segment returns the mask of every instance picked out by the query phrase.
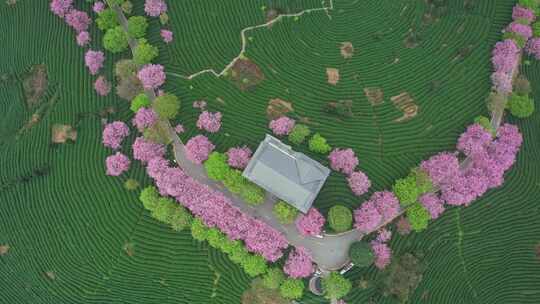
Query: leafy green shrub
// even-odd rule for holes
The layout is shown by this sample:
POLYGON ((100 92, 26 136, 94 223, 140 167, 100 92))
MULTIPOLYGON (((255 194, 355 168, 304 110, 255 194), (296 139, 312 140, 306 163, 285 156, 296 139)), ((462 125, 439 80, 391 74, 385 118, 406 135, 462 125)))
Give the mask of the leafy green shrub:
POLYGON ((519 75, 514 81, 513 86, 514 92, 519 95, 525 96, 530 94, 531 92, 531 88, 529 80, 524 76, 523 75, 519 75))
POLYGON ((283 201, 279 201, 278 203, 273 206, 273 212, 274 216, 278 219, 280 223, 285 224, 289 224, 293 223, 296 218, 298 214, 298 210, 287 203, 283 201))
POLYGON ((139 198, 143 205, 145 209, 146 209, 152 212, 153 211, 157 208, 159 198, 160 198, 159 194, 156 188, 152 186, 148 186, 141 191, 139 198))
POLYGON ((396 181, 393 187, 393 191, 396 196, 399 200, 402 206, 407 206, 415 203, 419 195, 418 189, 416 185, 416 178, 410 175, 407 177, 403 178, 396 180, 396 181))
POLYGON ((172 140, 170 137, 168 132, 169 132, 167 128, 161 124, 157 123, 152 126, 147 128, 143 131, 143 137, 146 139, 155 143, 163 144, 168 145, 172 140))
POLYGON ((507 32, 503 34, 503 40, 510 39, 514 40, 515 43, 521 48, 523 48, 525 45, 527 41, 528 40, 524 37, 514 32, 507 32))
POLYGON ((234 240, 226 239, 226 240, 222 245, 221 249, 224 253, 229 254, 236 250, 239 250, 236 248, 243 247, 242 243, 240 241, 236 240, 234 240))
POLYGON ((262 256, 258 255, 249 255, 241 264, 244 270, 249 276, 254 277, 263 274, 267 271, 267 266, 266 261, 262 256))
POLYGON ((329 211, 328 215, 329 219, 329 224, 332 229, 337 232, 343 232, 349 230, 352 226, 352 213, 350 209, 344 206, 340 205, 334 205, 329 211))
POLYGON ((237 264, 241 264, 249 257, 249 253, 248 252, 244 246, 240 246, 238 247, 234 247, 232 250, 229 254, 229 259, 233 262, 237 264))
POLYGON ((146 94, 142 93, 138 95, 131 101, 131 103, 130 110, 135 113, 141 108, 144 107, 150 106, 151 103, 150 100, 146 94))
POLYGON ((123 78, 136 77, 136 75, 138 71, 138 66, 133 60, 127 59, 122 59, 118 61, 117 61, 115 65, 115 74, 118 78, 123 79, 123 78))
POLYGON ((477 116, 474 120, 474 122, 482 126, 485 130, 489 132, 494 136, 496 135, 496 131, 492 126, 489 118, 479 115, 481 116, 477 116))
POLYGON ((354 264, 359 267, 365 267, 369 266, 373 263, 374 259, 373 251, 368 243, 360 241, 352 243, 349 249, 349 257, 354 264))
POLYGON ((317 133, 313 135, 313 136, 309 141, 309 150, 318 153, 324 154, 328 153, 331 149, 331 147, 327 142, 325 138, 323 137, 318 133, 317 133))
POLYGON ((199 241, 203 241, 207 239, 209 229, 200 219, 196 218, 192 221, 191 226, 191 233, 193 238, 199 241))
POLYGON ((127 31, 129 36, 138 39, 143 37, 147 34, 146 33, 148 26, 148 22, 145 16, 133 16, 128 19, 127 31))
POLYGON ((128 39, 126 34, 120 25, 115 27, 107 30, 103 38, 103 45, 105 49, 113 53, 118 53, 124 51, 128 48, 128 39))
POLYGON ((225 154, 217 152, 212 152, 204 163, 205 168, 208 176, 211 180, 221 181, 225 180, 226 174, 231 170, 227 162, 227 157, 225 154))
POLYGON ((265 195, 265 191, 261 188, 255 184, 248 181, 246 181, 242 186, 241 188, 240 195, 245 202, 251 205, 258 205, 264 202, 265 195))
POLYGON ((283 282, 280 287, 280 293, 284 298, 291 299, 298 299, 302 297, 305 286, 303 281, 299 279, 295 279, 289 278, 284 281, 283 282))
POLYGON ((239 170, 234 169, 230 169, 225 173, 223 182, 226 188, 232 193, 239 194, 242 190, 243 185, 246 181, 242 174, 239 170))
POLYGON ((419 232, 427 228, 430 217, 429 212, 419 203, 415 203, 408 207, 406 212, 407 218, 411 226, 414 231, 419 232))
POLYGON ((158 199, 158 203, 156 208, 155 208, 151 214, 153 218, 154 218, 159 221, 167 224, 171 224, 172 222, 172 216, 176 208, 177 204, 170 198, 162 197, 158 199))
POLYGON ((350 281, 337 272, 332 272, 327 276, 322 278, 322 287, 324 292, 324 296, 329 299, 340 299, 347 295, 351 291, 352 285, 350 281))
POLYGON ((161 119, 166 119, 170 120, 177 116, 178 112, 180 108, 180 100, 174 95, 167 93, 157 97, 153 102, 152 107, 161 119))
POLYGON ((121 4, 121 8, 124 13, 129 15, 130 14, 131 14, 133 9, 133 5, 131 1, 127 0, 123 0, 125 1, 121 4))
POLYGON ((268 269, 267 273, 263 276, 263 284, 266 288, 273 289, 278 289, 281 284, 285 279, 285 276, 281 268, 277 268, 276 267, 268 269))
POLYGON ((301 144, 305 139, 305 138, 309 136, 311 132, 308 126, 307 126, 303 124, 297 124, 290 133, 288 137, 289 141, 294 144, 301 144))
POLYGON ((179 232, 184 230, 190 227, 193 219, 192 215, 187 211, 187 209, 180 205, 176 204, 176 205, 175 209, 171 215, 170 220, 170 224, 172 229, 179 232))
POLYGON ((138 64, 141 65, 147 64, 149 63, 159 55, 159 51, 158 48, 150 44, 145 40, 147 39, 140 39, 140 40, 136 48, 134 49, 133 54, 133 61, 138 64))
POLYGON ((533 36, 536 37, 540 37, 540 21, 536 21, 538 22, 533 23, 532 27, 533 29, 533 36))
POLYGON ((532 115, 534 111, 534 103, 533 99, 529 98, 529 96, 521 96, 517 94, 512 94, 508 102, 507 106, 510 110, 511 114, 519 118, 524 118, 528 117, 532 115))
POLYGON ((125 189, 129 190, 127 191, 132 191, 137 189, 139 186, 140 185, 138 181, 132 178, 130 178, 126 180, 124 184, 125 189))
POLYGON ((528 8, 534 11, 535 10, 538 8, 538 4, 537 0, 519 0, 518 3, 520 6, 528 8))
POLYGON ((116 12, 112 9, 108 8, 97 14, 99 15, 96 19, 96 23, 99 29, 103 31, 114 28, 119 25, 116 12))
POLYGON ((207 240, 210 246, 217 249, 221 249, 227 241, 227 237, 220 230, 216 228, 211 228, 208 230, 207 237, 206 241, 207 240))

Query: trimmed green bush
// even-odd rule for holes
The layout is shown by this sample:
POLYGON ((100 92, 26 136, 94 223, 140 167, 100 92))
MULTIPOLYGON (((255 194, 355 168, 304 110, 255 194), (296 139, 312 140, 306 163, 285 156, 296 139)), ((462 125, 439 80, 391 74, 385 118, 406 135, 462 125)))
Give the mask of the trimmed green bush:
POLYGON ((285 276, 284 273, 281 268, 277 268, 276 267, 268 269, 267 273, 263 276, 263 284, 266 288, 273 289, 278 289, 283 281, 285 280, 285 276))
POLYGON ((414 231, 419 232, 427 228, 430 217, 428 210, 423 207, 420 203, 415 203, 407 208, 406 215, 411 227, 414 231))
POLYGON ((143 131, 143 137, 146 139, 155 143, 163 144, 168 145, 172 140, 169 135, 168 130, 161 124, 157 123, 152 126, 147 128, 143 131))
POLYGON ((122 59, 118 61, 117 61, 115 65, 115 75, 119 78, 121 79, 133 77, 137 77, 136 75, 138 71, 138 66, 133 60, 129 59, 122 59))
POLYGON ((211 228, 208 230, 207 237, 206 241, 207 240, 210 246, 217 249, 221 249, 224 245, 228 239, 227 238, 219 229, 215 228, 211 228))
POLYGON ((238 247, 234 247, 228 256, 231 261, 237 264, 241 264, 249 257, 249 253, 248 252, 243 245, 238 247))
POLYGON ((212 152, 204 163, 204 164, 208 177, 213 180, 220 181, 224 181, 227 174, 231 169, 227 163, 227 157, 225 154, 217 152, 212 152))
POLYGON ((114 28, 119 25, 116 12, 112 9, 108 8, 97 14, 99 15, 96 19, 96 23, 99 29, 103 31, 114 28))
POLYGON ((144 65, 149 63, 159 55, 159 51, 158 48, 150 44, 145 40, 147 39, 140 39, 140 40, 136 48, 134 49, 133 54, 133 61, 138 64, 140 65, 144 65))
POLYGON ((287 203, 283 201, 280 201, 274 205, 273 208, 273 212, 274 216, 278 219, 280 223, 285 224, 289 224, 293 223, 296 218, 298 214, 298 210, 287 203))
POLYGON ((534 111, 534 103, 533 99, 529 98, 529 96, 521 96, 517 94, 513 94, 510 98, 508 102, 507 106, 510 110, 511 114, 519 118, 526 118, 532 115, 534 111))
POLYGON ((239 194, 242 190, 243 185, 246 181, 242 174, 239 170, 234 169, 230 169, 225 173, 223 182, 226 188, 232 193, 239 194))
POLYGON ((324 294, 325 298, 330 299, 340 299, 347 295, 350 291, 352 287, 352 283, 347 279, 337 272, 332 272, 327 276, 322 278, 322 287, 324 294))
POLYGON ((249 276, 254 277, 263 274, 267 271, 267 266, 266 261, 262 256, 258 255, 249 255, 241 264, 244 270, 249 276))
POLYGON ((147 95, 143 93, 137 95, 131 102, 130 110, 135 113, 141 108, 150 106, 151 102, 147 95))
POLYGON ((416 178, 410 175, 407 177, 403 178, 396 180, 396 181, 393 187, 393 191, 396 196, 399 200, 402 206, 408 206, 416 202, 419 195, 419 192, 416 183, 416 178))
POLYGON ((328 218, 329 224, 332 229, 337 232, 343 232, 349 230, 352 226, 352 213, 350 209, 344 206, 340 205, 336 205, 329 209, 328 218))
POLYGON ((288 137, 289 141, 292 143, 297 145, 302 143, 310 134, 311 132, 308 126, 307 126, 303 124, 296 124, 293 129, 290 133, 288 137))
POLYGON ((151 214, 153 218, 154 218, 159 221, 167 224, 171 224, 172 222, 172 216, 176 208, 177 204, 170 198, 162 197, 158 199, 158 203, 156 208, 155 208, 151 214))
POLYGON ((245 202, 251 205, 259 205, 264 202, 265 195, 265 191, 261 188, 255 184, 248 181, 246 181, 242 186, 241 188, 240 195, 245 202))
POLYGON ((195 240, 202 241, 206 240, 208 236, 209 229, 200 219, 196 218, 192 221, 191 226, 191 232, 192 236, 195 240))
POLYGON ((180 108, 180 100, 175 95, 167 93, 157 97, 156 98, 151 106, 161 119, 165 119, 169 120, 176 117, 180 108))
POLYGON ((159 198, 160 198, 159 194, 156 188, 152 186, 148 186, 141 191, 139 198, 143 205, 145 209, 146 209, 152 212, 153 211, 157 208, 159 198))
POLYGON ((352 243, 349 249, 349 257, 354 264, 359 267, 368 267, 373 263, 374 259, 373 250, 372 252, 371 247, 368 243, 361 241, 356 242, 352 243))
POLYGON ((538 22, 533 23, 532 27, 533 31, 533 36, 536 37, 540 37, 540 21, 536 21, 538 22))
POLYGON ((139 186, 140 185, 138 181, 132 178, 130 178, 126 180, 124 184, 125 189, 129 190, 127 191, 132 191, 137 189, 139 186))
POLYGON ((126 50, 128 47, 128 37, 120 25, 115 27, 107 30, 103 38, 103 45, 105 49, 113 53, 119 53, 126 50))
POLYGON ((222 245, 221 249, 224 253, 229 254, 236 250, 239 250, 236 248, 243 247, 242 243, 240 241, 236 240, 234 240, 234 241, 227 238, 225 242, 222 245))
POLYGON ((318 153, 325 154, 331 151, 331 147, 327 142, 325 138, 323 137, 318 133, 317 133, 313 135, 313 136, 309 141, 309 150, 318 153))
POLYGON ((485 130, 489 132, 494 136, 496 135, 496 130, 494 130, 492 126, 489 118, 479 115, 481 116, 477 116, 474 120, 474 122, 482 126, 485 130))
POLYGON ((189 228, 193 219, 192 215, 187 211, 187 209, 180 205, 176 204, 175 210, 173 212, 170 218, 170 222, 171 228, 175 231, 179 232, 189 228))
POLYGON ((294 299, 298 299, 302 297, 305 286, 303 281, 299 279, 295 279, 289 278, 284 281, 283 282, 280 287, 280 294, 285 298, 293 300, 294 299))
POLYGON ((128 23, 127 27, 128 35, 136 39, 143 38, 146 34, 146 33, 148 26, 148 22, 145 16, 133 16, 128 19, 128 23))

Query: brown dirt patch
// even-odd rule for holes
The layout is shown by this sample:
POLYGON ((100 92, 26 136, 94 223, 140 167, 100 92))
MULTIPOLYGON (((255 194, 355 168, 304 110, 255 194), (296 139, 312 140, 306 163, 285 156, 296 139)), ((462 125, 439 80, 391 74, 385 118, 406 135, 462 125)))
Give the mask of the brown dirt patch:
POLYGON ((540 259, 540 243, 538 244, 537 244, 535 249, 536 253, 536 256, 539 261, 540 259))
POLYGON ((378 87, 365 87, 364 90, 365 95, 372 106, 376 106, 382 104, 384 101, 384 93, 382 89, 378 87))
POLYGON ((408 92, 403 92, 396 96, 391 97, 391 100, 397 109, 403 112, 403 116, 393 121, 397 122, 404 122, 409 120, 416 116, 418 112, 419 107, 415 103, 414 99, 410 95, 408 92))
POLYGON ((276 99, 271 99, 268 104, 266 112, 267 114, 268 119, 271 120, 281 117, 290 112, 295 112, 291 103, 278 98, 274 98, 276 99))
POLYGON ((334 102, 336 101, 328 102, 325 106, 324 111, 330 114, 339 115, 337 116, 344 117, 351 117, 353 116, 352 107, 353 103, 352 100, 341 100, 341 101, 334 102))
POLYGON ((48 79, 46 66, 42 64, 32 66, 31 70, 23 76, 23 86, 24 94, 27 106, 31 109, 37 106, 45 93, 48 87, 48 79))
POLYGON ((235 84, 240 90, 245 91, 252 90, 265 79, 265 77, 261 69, 251 60, 247 58, 241 58, 236 61, 227 74, 227 78, 235 84))
POLYGON ((51 271, 46 271, 45 273, 46 277, 50 279, 50 280, 54 280, 56 279, 56 275, 55 272, 51 271))
POLYGON ((345 59, 349 59, 353 57, 354 52, 354 48, 351 42, 342 42, 341 45, 340 50, 341 56, 345 59))
POLYGON ((0 248, 0 256, 4 256, 5 255, 9 252, 10 248, 10 246, 6 244, 7 245, 1 245, 0 248))
POLYGON ((339 74, 339 70, 335 68, 326 68, 326 72, 328 80, 328 83, 332 85, 337 85, 337 82, 338 84, 340 78, 339 74))
POLYGON ((131 257, 133 256, 135 252, 134 247, 135 247, 133 243, 126 243, 123 248, 127 255, 131 257))
POLYGON ((77 131, 74 129, 69 125, 58 124, 54 124, 52 127, 52 142, 57 144, 61 143, 65 143, 68 139, 74 142, 76 141, 77 137, 77 131))

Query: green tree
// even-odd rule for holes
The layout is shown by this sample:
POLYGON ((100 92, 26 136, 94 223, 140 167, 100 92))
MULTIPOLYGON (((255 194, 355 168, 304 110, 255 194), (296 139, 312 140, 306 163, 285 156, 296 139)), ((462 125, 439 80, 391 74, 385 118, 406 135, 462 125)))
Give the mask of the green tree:
POLYGON ((267 267, 266 261, 262 256, 258 255, 250 255, 242 262, 242 266, 244 270, 249 276, 254 277, 263 274, 267 271, 267 267))
POLYGON ((124 3, 121 4, 121 8, 124 13, 129 15, 130 14, 131 14, 133 9, 133 5, 131 1, 127 0, 125 0, 124 3))
POLYGON ((138 181, 132 178, 130 178, 126 180, 124 184, 125 189, 129 190, 127 191, 132 191, 136 190, 139 186, 140 185, 138 181))
POLYGON ((204 166, 206 170, 208 177, 213 180, 219 181, 223 181, 229 170, 231 170, 227 162, 227 157, 225 154, 217 152, 212 152, 204 163, 204 166))
POLYGON ((296 218, 298 214, 298 210, 287 203, 283 201, 280 201, 274 205, 273 208, 273 212, 274 216, 278 219, 280 223, 285 224, 289 224, 293 223, 296 218))
POLYGON ((284 280, 280 287, 280 293, 284 298, 291 299, 298 299, 302 297, 305 286, 303 281, 299 279, 295 279, 289 278, 285 280, 284 280))
POLYGON ((128 37, 120 25, 115 27, 107 30, 103 38, 103 45, 105 49, 113 53, 118 53, 123 51, 128 48, 128 37))
POLYGON ((533 99, 529 98, 529 96, 521 96, 517 94, 512 94, 508 102, 507 106, 510 110, 511 114, 519 118, 524 118, 528 117, 532 115, 534 111, 534 103, 533 99))
POLYGON ((97 14, 99 15, 98 16, 96 20, 96 23, 99 29, 103 31, 114 28, 119 25, 116 12, 112 9, 108 8, 97 14))
POLYGON ((259 205, 264 202, 265 193, 264 189, 261 188, 253 183, 247 181, 242 184, 240 194, 241 198, 247 203, 251 205, 259 205))
POLYGON ((309 136, 311 132, 308 126, 307 126, 303 124, 297 124, 290 133, 288 137, 289 141, 292 143, 297 145, 302 143, 305 139, 305 138, 309 136))
POLYGON ((176 204, 176 208, 175 209, 171 215, 170 220, 170 224, 173 230, 180 232, 190 227, 191 225, 191 220, 192 222, 193 218, 191 215, 187 210, 187 209, 180 205, 176 204))
POLYGON ((419 232, 427 228, 430 217, 429 213, 421 204, 417 202, 407 208, 406 215, 411 227, 414 231, 419 232))
POLYGON ((143 137, 148 140, 152 141, 152 142, 166 145, 173 141, 172 140, 169 136, 168 129, 163 125, 159 123, 157 123, 152 126, 147 128, 143 131, 143 137))
POLYGON ((313 136, 309 141, 309 150, 318 153, 324 154, 328 153, 331 149, 331 147, 327 142, 325 138, 323 137, 318 133, 317 133, 313 135, 313 136))
POLYGON ((407 176, 407 177, 396 180, 396 181, 393 187, 393 191, 399 200, 402 206, 408 206, 416 202, 419 195, 419 192, 416 183, 416 178, 411 175, 407 176))
POLYGON ((148 26, 148 22, 145 16, 133 16, 128 19, 128 23, 127 27, 128 35, 136 39, 143 38, 146 34, 146 33, 148 26))
POLYGON ((193 238, 199 241, 203 241, 207 239, 209 229, 200 219, 196 218, 192 221, 191 226, 191 233, 193 238))
POLYGON ((538 8, 538 1, 536 0, 519 0, 518 3, 520 6, 528 8, 534 11, 535 10, 538 8))
POLYGON ((145 40, 147 39, 140 39, 138 44, 136 48, 134 49, 133 54, 133 58, 134 62, 140 65, 148 64, 149 63, 159 55, 159 51, 158 48, 150 44, 145 40))
POLYGON ((161 119, 165 119, 170 120, 177 116, 178 112, 180 108, 180 100, 174 95, 167 93, 157 97, 154 101, 152 106, 154 110, 158 115, 161 119))
POLYGON ((496 135, 496 131, 492 126, 489 118, 481 115, 475 118, 474 121, 476 123, 483 127, 484 129, 492 134, 492 136, 494 136, 496 135))
POLYGON ((241 264, 249 257, 249 253, 248 252, 243 245, 238 247, 234 247, 230 253, 229 254, 229 259, 233 262, 237 264, 241 264))
POLYGON ((285 276, 281 268, 274 267, 269 269, 268 269, 267 273, 263 276, 263 284, 266 288, 273 289, 278 289, 281 284, 285 279, 285 276))
POLYGON ((158 199, 158 203, 156 208, 155 208, 151 214, 155 219, 159 221, 167 224, 171 224, 172 222, 172 217, 177 205, 171 198, 163 197, 162 197, 158 199))
POLYGON ((322 278, 322 286, 324 293, 325 297, 329 299, 340 299, 347 295, 350 291, 352 287, 352 283, 337 272, 332 272, 327 276, 322 278))
POLYGON ((352 213, 350 209, 344 206, 340 205, 335 205, 330 209, 328 214, 329 220, 329 224, 332 229, 337 232, 343 232, 349 230, 352 226, 352 213))
POLYGON ((349 257, 354 264, 359 267, 366 267, 372 264, 374 260, 374 256, 370 246, 368 243, 361 241, 353 242, 349 248, 348 254, 349 252, 349 257))
POLYGON ((242 174, 239 170, 234 169, 230 169, 225 173, 223 182, 226 188, 232 193, 239 194, 242 190, 243 185, 247 182, 246 181, 242 174))
POLYGON ((139 198, 143 205, 145 209, 146 209, 152 212, 153 211, 157 208, 159 198, 159 194, 157 190, 154 186, 148 186, 141 191, 139 198))
POLYGON ((215 228, 210 228, 207 235, 207 240, 210 246, 217 249, 221 249, 223 247, 227 240, 227 238, 219 229, 215 228))
POLYGON ((136 75, 138 71, 138 66, 133 60, 129 59, 122 59, 118 61, 117 61, 115 65, 115 75, 119 78, 126 78, 131 77, 136 75))
POLYGON ((532 27, 533 29, 533 36, 537 38, 538 37, 540 37, 540 21, 536 21, 538 22, 533 23, 532 27))
POLYGON ((142 94, 138 94, 131 102, 130 110, 135 113, 138 112, 138 111, 140 108, 150 106, 151 102, 147 95, 144 93, 140 93, 142 94))
POLYGON ((230 254, 234 251, 239 249, 236 248, 243 247, 242 243, 240 241, 236 240, 234 240, 226 239, 226 240, 222 245, 221 249, 224 253, 229 254, 230 254))

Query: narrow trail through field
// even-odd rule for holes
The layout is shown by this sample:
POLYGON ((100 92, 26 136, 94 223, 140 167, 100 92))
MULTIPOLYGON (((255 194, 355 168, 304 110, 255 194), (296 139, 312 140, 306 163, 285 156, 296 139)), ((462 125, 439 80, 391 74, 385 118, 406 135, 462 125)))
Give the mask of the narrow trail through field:
MULTIPOLYGON (((291 245, 308 249, 312 255, 313 260, 320 269, 328 271, 337 270, 343 267, 349 263, 348 250, 351 244, 387 225, 405 213, 405 210, 400 211, 397 215, 385 221, 370 231, 363 233, 356 229, 338 234, 324 234, 318 237, 306 237, 300 234, 294 224, 282 225, 273 214, 272 209, 278 199, 268 194, 264 202, 255 208, 247 204, 241 199, 227 190, 222 184, 209 179, 203 166, 195 164, 187 158, 185 146, 168 121, 162 122, 168 130, 173 146, 176 164, 187 174, 197 181, 223 193, 230 200, 232 204, 243 212, 263 221, 284 234, 291 245)), ((167 74, 187 79, 191 79, 205 73, 211 73, 218 77, 222 76, 242 56, 245 51, 247 41, 245 35, 246 31, 268 26, 284 17, 300 16, 305 13, 317 11, 327 11, 333 9, 333 0, 330 0, 330 6, 305 10, 294 14, 281 15, 264 24, 249 27, 242 30, 242 49, 239 55, 234 58, 219 74, 212 69, 204 70, 188 76, 171 73, 167 74)), ((504 112, 504 105, 498 105, 493 109, 491 122, 495 130, 500 126, 504 112)), ((115 11, 119 14, 121 26, 127 33, 127 20, 120 7, 114 6, 115 11)), ((470 158, 465 158, 460 165, 461 170, 466 170, 471 162, 470 158)), ((155 91, 146 89, 146 93, 152 101, 156 98, 155 91)), ((130 40, 129 44, 133 52, 137 45, 136 40, 130 40)), ((437 188, 432 192, 438 192, 437 188)))
POLYGON ((237 60, 239 60, 244 54, 246 50, 248 40, 246 37, 246 32, 256 29, 270 26, 275 23, 284 18, 295 17, 299 17, 307 13, 315 12, 320 11, 325 11, 329 18, 332 19, 328 12, 334 9, 333 2, 335 0, 329 0, 329 5, 318 8, 314 8, 303 10, 297 13, 289 14, 280 14, 275 18, 263 24, 256 25, 245 28, 240 32, 241 36, 242 45, 240 53, 234 58, 231 61, 222 71, 218 73, 213 69, 206 69, 187 76, 171 72, 168 72, 165 74, 185 79, 190 80, 200 75, 208 73, 212 74, 218 78, 224 75, 229 69, 233 67, 237 60))

